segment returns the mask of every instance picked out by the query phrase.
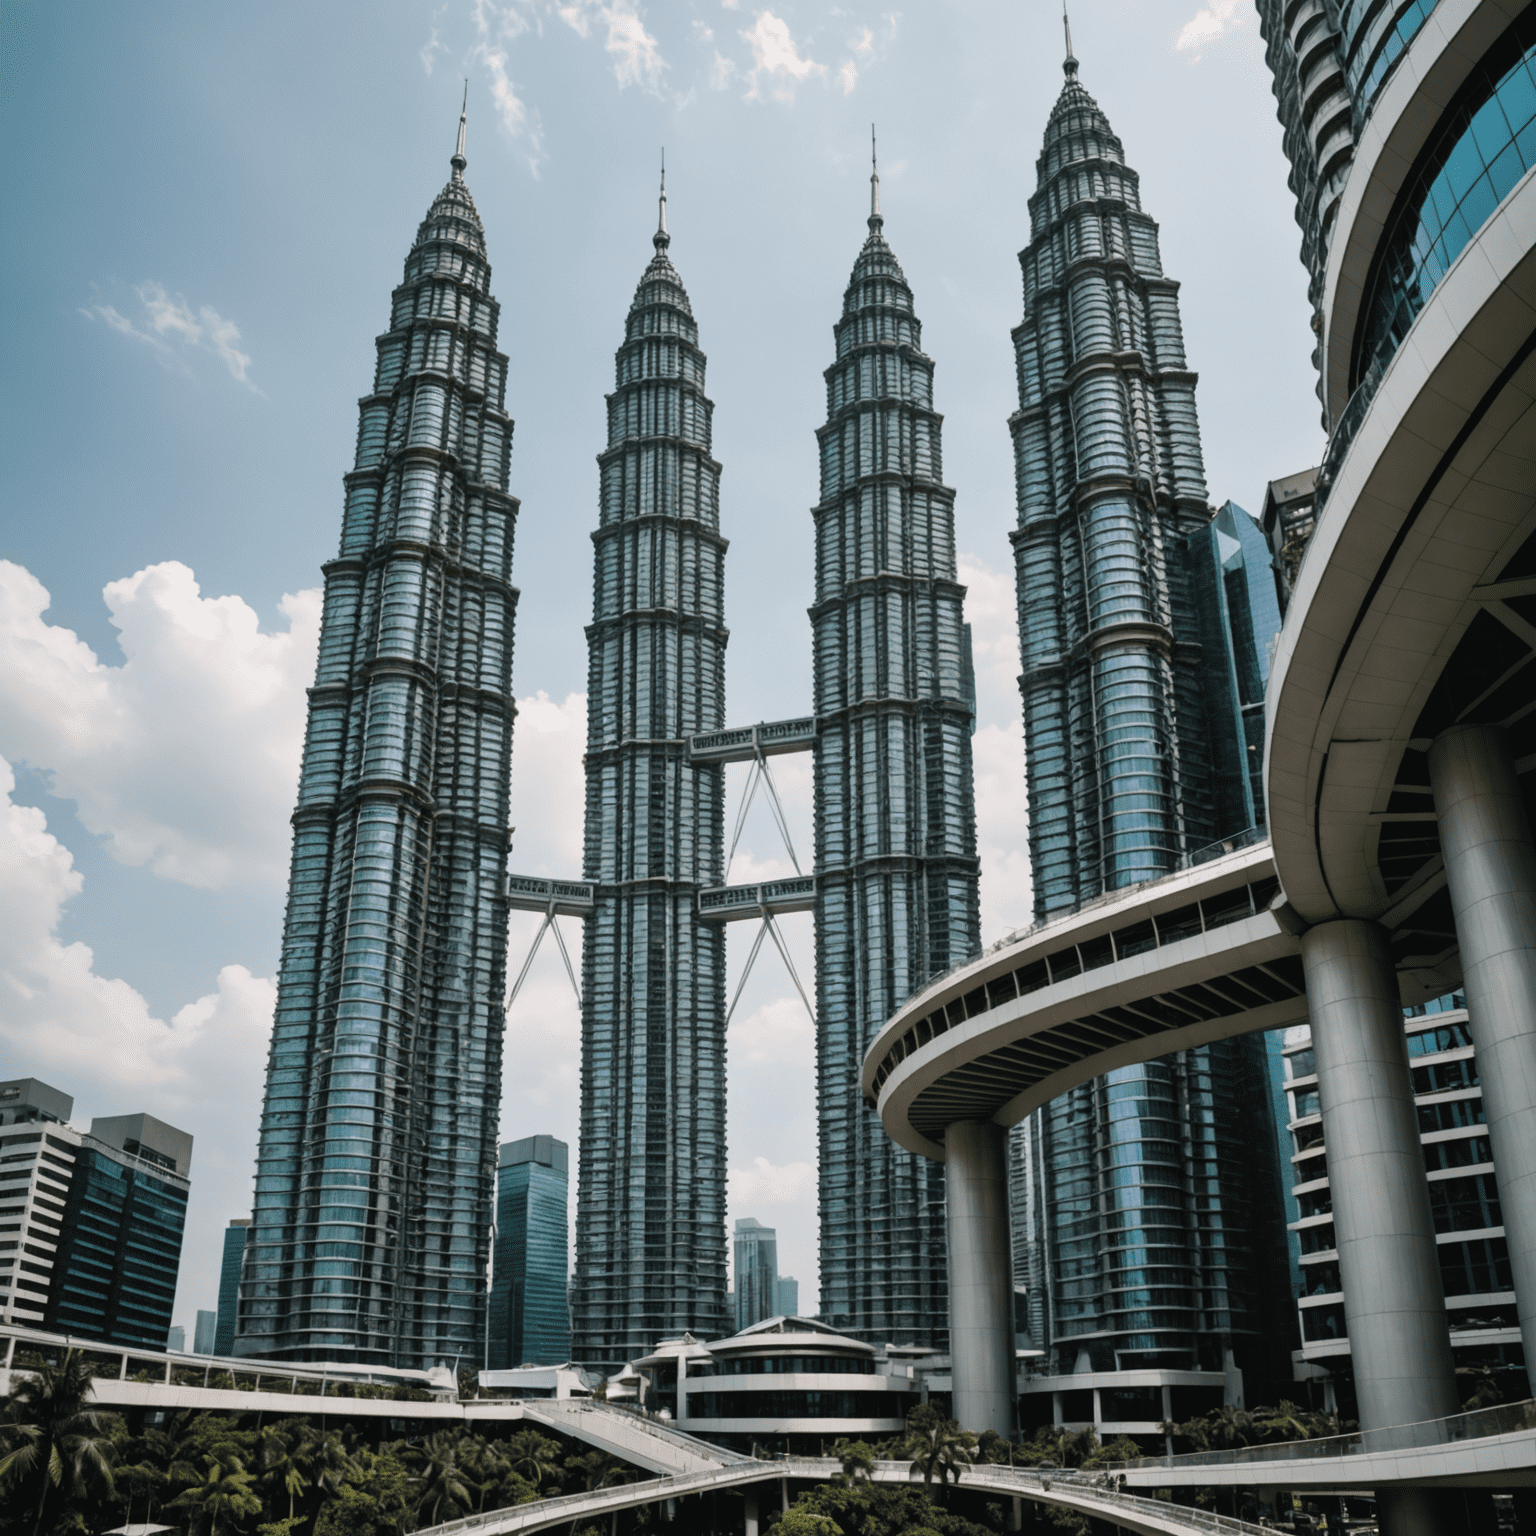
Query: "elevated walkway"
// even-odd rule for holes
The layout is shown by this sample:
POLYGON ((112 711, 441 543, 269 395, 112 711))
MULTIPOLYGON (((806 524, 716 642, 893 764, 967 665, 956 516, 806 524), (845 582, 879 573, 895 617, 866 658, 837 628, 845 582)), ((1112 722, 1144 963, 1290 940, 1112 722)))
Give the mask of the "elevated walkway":
MULTIPOLYGON (((787 1507, 790 1483, 827 1483, 841 1474, 841 1463, 829 1458, 786 1458, 772 1461, 751 1460, 718 1469, 543 1500, 468 1517, 421 1530, 416 1536, 507 1536, 604 1519, 621 1510, 703 1494, 733 1492, 748 1497, 747 1536, 755 1536, 757 1521, 752 1494, 775 1496, 787 1507)), ((1065 1509, 1100 1520, 1136 1536, 1205 1536, 1211 1532, 1230 1536, 1258 1536, 1265 1528, 1243 1521, 1116 1491, 1102 1474, 1096 1481, 1046 1469, 1021 1469, 989 1465, 966 1468, 960 1483, 963 1488, 1065 1509)), ((905 1484, 920 1482, 909 1462, 877 1462, 874 1472, 875 1481, 905 1484)))
POLYGON ((755 918, 767 913, 779 914, 814 910, 816 903, 816 882, 813 875, 748 885, 712 887, 699 891, 698 908, 700 918, 707 921, 729 921, 755 918))

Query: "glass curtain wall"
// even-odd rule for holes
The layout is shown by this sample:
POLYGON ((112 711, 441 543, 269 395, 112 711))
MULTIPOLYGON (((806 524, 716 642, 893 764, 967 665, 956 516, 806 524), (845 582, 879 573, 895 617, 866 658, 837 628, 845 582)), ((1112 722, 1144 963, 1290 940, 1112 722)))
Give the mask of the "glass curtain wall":
POLYGON ((686 291, 672 262, 664 218, 652 259, 639 282, 616 361, 616 389, 607 399, 608 446, 600 458, 600 521, 595 536, 594 622, 590 625, 585 877, 598 886, 583 952, 582 1089, 573 1328, 577 1358, 615 1367, 686 1331, 710 1338, 730 1332, 726 1309, 724 926, 698 920, 698 891, 723 880, 723 768, 689 763, 687 736, 724 725, 723 571, 726 542, 719 533, 719 464, 710 456, 712 403, 704 396, 705 360, 686 291))
POLYGON ((812 608, 814 693, 819 730, 815 764, 819 1167, 821 1315, 830 1325, 868 1339, 942 1347, 948 1336, 942 1166, 897 1147, 859 1096, 859 1065, 874 1034, 909 993, 979 948, 978 881, 970 736, 973 727, 968 648, 956 571, 952 491, 942 484, 941 419, 933 407, 933 362, 924 355, 910 288, 884 236, 877 203, 834 330, 837 356, 825 373, 829 421, 819 430, 821 499, 816 508, 816 602, 812 608))
POLYGON ((510 582, 516 501, 505 492, 513 424, 503 409, 507 359, 495 346, 499 319, 481 221, 466 185, 462 127, 451 178, 422 221, 378 347, 374 389, 362 400, 354 470, 347 476, 340 554, 325 566, 324 615, 300 783, 279 985, 258 1154, 254 1222, 241 1288, 236 1354, 425 1368, 481 1354, 504 1025, 509 779, 514 707, 510 673, 516 592, 510 582))

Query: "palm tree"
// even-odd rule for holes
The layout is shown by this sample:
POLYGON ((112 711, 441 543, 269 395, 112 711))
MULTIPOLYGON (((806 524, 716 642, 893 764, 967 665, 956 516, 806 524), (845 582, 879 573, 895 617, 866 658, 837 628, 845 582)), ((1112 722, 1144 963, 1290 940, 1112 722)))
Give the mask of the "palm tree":
POLYGON ((876 1458, 873 1448, 861 1439, 853 1441, 840 1437, 832 1446, 832 1455, 841 1462, 840 1480, 844 1486, 853 1487, 861 1481, 870 1482, 876 1458))
POLYGON ((308 1463, 305 1427, 298 1422, 290 1421, 265 1428, 261 1433, 259 1452, 261 1469, 260 1483, 270 1505, 285 1493, 288 1500, 288 1519, 295 1518, 295 1499, 306 1492, 311 1484, 305 1470, 308 1463))
POLYGON ((418 1479, 423 1484, 415 1518, 420 1523, 432 1525, 471 1512, 472 1495, 459 1456, 459 1439, 447 1432, 440 1431, 425 1438, 414 1459, 420 1462, 422 1469, 418 1479))
POLYGON ((332 1428, 322 1432, 308 1431, 304 1449, 311 1483, 321 1498, 334 1497, 354 1465, 341 1434, 332 1428))
POLYGON ((41 1528, 44 1512, 51 1496, 60 1495, 65 1507, 95 1490, 112 1495, 111 1447, 106 1416, 86 1406, 92 1391, 91 1370, 78 1350, 69 1349, 57 1365, 44 1365, 24 1378, 11 1397, 10 1421, 0 1428, 0 1492, 30 1488, 26 1497, 32 1501, 34 1536, 41 1528))
POLYGON ((555 1442, 531 1429, 524 1429, 509 1437, 504 1446, 506 1458, 511 1468, 529 1479, 537 1488, 541 1488, 545 1478, 554 1476, 557 1472, 559 1447, 555 1442))
POLYGON ((204 1454, 199 1480, 184 1489, 169 1505, 187 1510, 192 1530, 208 1536, 220 1536, 262 1512, 263 1505, 254 1488, 255 1477, 243 1467, 238 1456, 230 1449, 217 1454, 204 1454))
POLYGON ((977 1438, 962 1430, 955 1421, 945 1418, 929 1405, 923 1404, 912 1410, 907 1419, 907 1431, 903 1444, 903 1452, 923 1475, 925 1495, 930 1495, 932 1480, 937 1474, 942 1495, 950 1475, 958 1483, 963 1468, 971 1463, 977 1438))

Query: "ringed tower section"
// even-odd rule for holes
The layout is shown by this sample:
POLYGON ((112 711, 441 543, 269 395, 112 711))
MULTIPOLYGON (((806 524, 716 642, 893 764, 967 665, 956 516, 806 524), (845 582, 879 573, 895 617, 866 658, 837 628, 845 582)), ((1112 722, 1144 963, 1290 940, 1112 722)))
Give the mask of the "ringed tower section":
POLYGON ((834 331, 837 356, 825 373, 829 419, 819 431, 821 500, 813 510, 816 535, 816 601, 811 610, 817 743, 815 751, 816 938, 821 1317, 862 1337, 942 1347, 947 1332, 943 1168, 892 1143, 858 1091, 860 1065, 869 1043, 902 999, 979 948, 978 878, 971 751, 974 705, 969 640, 956 573, 952 490, 942 482, 941 417, 933 408, 933 361, 923 353, 911 289, 883 233, 876 173, 872 174, 869 233, 856 261, 834 331))
POLYGON ((1088 900, 1166 873, 1214 836, 1197 635, 1186 570, 1185 543, 1210 518, 1194 400, 1196 377, 1186 365, 1176 284, 1163 274, 1156 224, 1140 207, 1138 180, 1104 114, 1079 81, 1077 60, 1068 53, 1065 83, 1048 121, 1030 209, 1031 239, 1021 256, 1025 318, 1013 332, 1020 405, 1011 418, 1018 506, 1014 533, 1032 865, 1037 920, 1071 911, 1088 900))
POLYGON ((373 389, 364 397, 337 558, 325 564, 324 614, 300 780, 279 984, 259 1141, 254 1223, 241 1284, 236 1354, 421 1368, 480 1355, 501 1083, 510 763, 514 713, 511 673, 515 590, 510 583, 516 500, 506 492, 512 424, 503 407, 508 359, 497 347, 498 316, 482 223, 466 184, 463 115, 450 178, 422 220, 377 351, 373 389))
POLYGON ((719 465, 710 454, 712 405, 705 395, 705 361, 686 290, 670 260, 664 181, 653 258, 640 279, 616 359, 616 388, 607 398, 608 446, 600 456, 600 520, 594 534, 594 618, 589 628, 589 699, 584 874, 595 886, 583 951, 581 1124, 573 1333, 577 1358, 619 1366, 684 1330, 715 1338, 730 1330, 726 1316, 725 955, 723 927, 699 920, 698 891, 723 882, 724 768, 690 761, 688 737, 724 725, 723 563, 728 542, 719 533, 719 465))

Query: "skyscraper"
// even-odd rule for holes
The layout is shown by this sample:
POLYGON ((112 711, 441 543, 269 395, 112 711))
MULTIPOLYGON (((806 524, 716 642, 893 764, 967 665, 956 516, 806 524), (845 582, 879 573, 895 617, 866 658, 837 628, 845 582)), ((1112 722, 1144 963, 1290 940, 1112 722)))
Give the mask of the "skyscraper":
MULTIPOLYGON (((1212 517, 1207 505, 1193 387, 1184 352, 1175 283, 1163 274, 1155 223, 1140 209, 1137 178, 1104 114, 1082 85, 1069 48, 1064 86, 1046 127, 1023 265, 1025 317, 1014 333, 1021 407, 1011 420, 1018 487, 1017 570, 1031 847, 1037 919, 1065 915, 1098 896, 1171 872, 1211 840, 1253 827, 1262 814, 1263 683, 1269 638, 1278 624, 1267 546, 1251 518, 1229 505, 1212 517)), ((1212 1372, 1218 1399, 1241 1400, 1233 1369, 1276 1370, 1266 1315, 1284 1304, 1283 1220, 1264 1039, 1250 1035, 1116 1071, 1057 1097, 1011 1133, 1015 1284, 1027 1287, 1029 1332, 1054 1373, 1085 1373, 1111 1420, 1159 1422, 1170 1401, 1148 1377, 1132 1388, 1087 1376, 1132 1368, 1212 1372)), ((1026 1396, 1027 1418, 1051 1420, 1050 1396, 1026 1396)))
POLYGON ((734 1264, 735 1327, 739 1330, 779 1314, 776 1229, 765 1226, 753 1218, 740 1218, 735 1223, 734 1264))
POLYGON ((1139 208, 1138 181, 1103 113, 1078 80, 1076 59, 1067 57, 1066 82, 1048 121, 1031 208, 1031 241, 1023 252, 1024 320, 1013 332, 1021 403, 1012 420, 1019 521, 1014 533, 1035 915, 1040 919, 1075 909, 1085 900, 1164 874, 1213 835, 1198 655, 1182 549, 1209 517, 1194 398, 1195 376, 1186 365, 1175 284, 1162 271, 1155 222, 1139 208))
POLYGON ((233 1353, 235 1332, 238 1312, 240 1282, 246 1245, 252 1231, 251 1218, 236 1218, 231 1220, 225 1230, 223 1240, 215 1335, 212 1353, 226 1357, 233 1353))
POLYGON ((326 565, 323 625, 296 810, 288 908, 258 1156, 255 1211, 234 1348, 243 1355, 425 1367, 481 1353, 501 1066, 506 929, 505 874, 512 725, 511 651, 516 592, 510 581, 516 502, 506 491, 512 424, 503 409, 507 359, 495 346, 498 321, 481 221, 466 185, 463 116, 450 179, 421 223, 378 346, 373 390, 362 400, 354 470, 348 475, 339 556, 326 565))
POLYGON ((814 691, 818 730, 815 764, 817 1015, 821 1315, 829 1324, 868 1338, 942 1346, 947 1328, 942 1167, 895 1145, 860 1098, 859 1069, 867 1045, 901 999, 979 948, 978 882, 970 737, 969 662, 955 558, 952 491, 942 483, 941 419, 932 406, 933 361, 924 354, 910 288, 882 232, 877 175, 873 175, 869 233, 852 271, 835 333, 836 359, 826 371, 828 421, 819 431, 821 497, 816 509, 816 604, 812 607, 814 691))
POLYGON ((502 1145, 498 1167, 496 1240, 494 1248, 486 1366, 490 1369, 515 1369, 522 1365, 561 1365, 571 1360, 568 1215, 569 1150, 565 1142, 542 1134, 502 1145))
POLYGON ((640 279, 616 359, 616 389, 607 399, 608 446, 600 456, 600 515, 595 537, 594 618, 590 626, 585 875, 596 886, 583 949, 582 1068, 574 1338, 579 1359, 616 1365, 647 1353, 657 1339, 690 1330, 705 1337, 725 1333, 725 954, 722 927, 699 921, 698 892, 723 878, 723 767, 690 763, 687 737, 724 724, 723 566, 726 544, 719 531, 719 465, 710 455, 712 403, 704 396, 705 358, 683 282, 670 262, 664 188, 653 258, 640 279))

